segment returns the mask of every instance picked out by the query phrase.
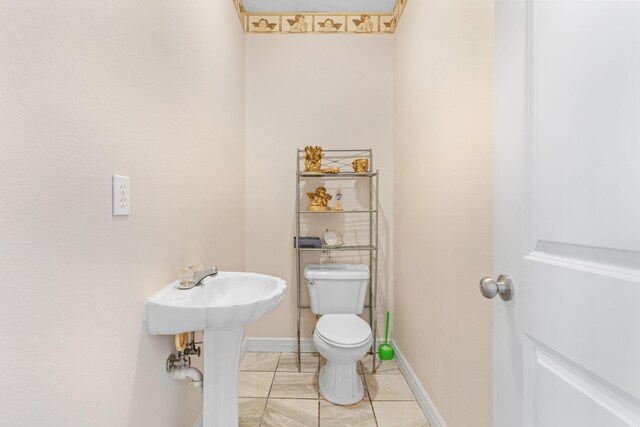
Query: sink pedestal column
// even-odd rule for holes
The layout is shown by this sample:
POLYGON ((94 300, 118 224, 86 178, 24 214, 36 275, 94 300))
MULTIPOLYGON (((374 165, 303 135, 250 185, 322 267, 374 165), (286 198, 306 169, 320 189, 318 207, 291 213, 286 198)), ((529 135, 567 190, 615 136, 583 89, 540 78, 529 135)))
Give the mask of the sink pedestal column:
POLYGON ((226 427, 238 425, 238 382, 239 360, 242 344, 244 325, 236 328, 227 330, 205 330, 203 343, 204 347, 203 421, 203 427, 226 427))

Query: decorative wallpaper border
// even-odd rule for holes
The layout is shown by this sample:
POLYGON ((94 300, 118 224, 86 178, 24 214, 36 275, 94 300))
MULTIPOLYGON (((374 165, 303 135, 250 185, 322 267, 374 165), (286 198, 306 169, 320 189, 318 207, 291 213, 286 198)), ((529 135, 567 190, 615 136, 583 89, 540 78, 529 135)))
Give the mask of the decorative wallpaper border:
POLYGON ((333 13, 329 12, 323 13, 302 13, 298 12, 282 13, 250 13, 245 10, 241 0, 233 0, 236 9, 242 26, 245 32, 252 33, 274 34, 327 33, 387 34, 394 33, 406 6, 408 0, 396 0, 393 13, 333 13))

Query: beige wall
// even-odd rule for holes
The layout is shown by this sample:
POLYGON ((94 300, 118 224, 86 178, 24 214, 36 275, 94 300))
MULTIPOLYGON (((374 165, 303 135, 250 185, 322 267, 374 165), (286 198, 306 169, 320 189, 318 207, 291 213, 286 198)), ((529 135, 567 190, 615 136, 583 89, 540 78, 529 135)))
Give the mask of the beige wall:
POLYGON ((165 359, 173 347, 171 337, 148 336, 142 323, 145 298, 176 277, 180 267, 195 262, 215 262, 227 269, 244 269, 244 39, 231 1, 46 1, 26 0, 3 3, 0 17, 0 272, 2 283, 0 301, 0 365, 3 369, 0 391, 0 424, 8 426, 187 426, 200 410, 199 395, 185 384, 172 381, 164 371, 165 359), (111 217, 111 174, 131 176, 132 214, 127 218, 111 217))
POLYGON ((394 294, 395 320, 394 325, 395 339, 449 427, 491 426, 491 306, 483 301, 476 286, 480 277, 491 273, 492 233, 491 202, 492 180, 492 84, 493 4, 486 0, 459 0, 441 1, 410 1, 396 33, 395 92, 395 180, 394 184, 395 276, 394 294))
MULTIPOLYGON (((308 145, 322 145, 325 149, 374 148, 375 168, 380 170, 381 228, 381 261, 380 312, 391 303, 392 252, 391 241, 393 214, 393 36, 330 35, 295 35, 269 36, 248 34, 246 49, 246 124, 246 266, 248 270, 276 275, 285 279, 289 285, 286 298, 275 311, 264 319, 248 326, 247 336, 294 337, 296 333, 295 261, 292 238, 295 233, 295 150, 308 145)), ((369 234, 362 216, 335 215, 330 217, 315 216, 308 225, 311 235, 319 235, 328 227, 344 231, 344 240, 354 242, 354 229, 369 234)), ((302 334, 309 337, 315 322, 307 310, 302 334)), ((304 255, 303 264, 320 261, 317 256, 304 255)), ((320 181, 311 183, 306 191, 312 191, 320 181)), ((363 257, 344 261, 366 261, 363 257)), ((309 200, 305 197, 301 201, 302 206, 309 200)), ((360 195, 367 187, 359 187, 360 195)))
MULTIPOLYGON (((247 328, 247 336, 295 337, 294 214, 295 150, 309 144, 335 148, 372 147, 381 176, 381 261, 380 312, 393 305, 395 338, 449 426, 491 425, 491 326, 489 305, 481 303, 476 284, 480 276, 490 272, 491 236, 491 86, 492 4, 486 0, 411 1, 396 36, 325 35, 287 36, 243 35, 230 1, 176 1, 56 2, 29 0, 6 6, 0 16, 0 233, 0 270, 3 294, 0 300, 0 365, 7 367, 0 390, 3 425, 177 426, 189 424, 200 408, 198 394, 163 375, 164 361, 172 346, 170 337, 148 337, 142 322, 144 299, 172 279, 183 264, 216 262, 222 269, 256 271, 284 277, 290 285, 286 299, 271 315, 247 328), (125 219, 111 217, 111 174, 129 175, 132 180, 132 215, 125 219)), ((308 225, 317 235, 325 228, 342 228, 349 240, 363 221, 335 219, 308 225)), ((310 336, 313 320, 307 315, 303 335, 310 336)))

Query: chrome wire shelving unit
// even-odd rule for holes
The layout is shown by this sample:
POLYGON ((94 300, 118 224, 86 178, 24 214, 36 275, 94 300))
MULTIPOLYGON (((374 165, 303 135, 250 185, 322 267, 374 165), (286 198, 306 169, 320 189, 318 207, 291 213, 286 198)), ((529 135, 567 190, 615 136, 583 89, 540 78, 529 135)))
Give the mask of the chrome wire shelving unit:
POLYGON ((302 303, 303 264, 302 259, 305 253, 323 253, 331 256, 332 252, 343 253, 349 252, 356 253, 361 252, 368 253, 368 261, 370 273, 368 301, 364 308, 369 310, 369 323, 372 331, 373 343, 370 352, 372 356, 372 373, 376 374, 377 366, 376 350, 377 308, 378 264, 379 228, 378 224, 379 200, 379 171, 363 173, 343 172, 342 169, 351 170, 351 162, 356 159, 369 159, 369 171, 374 171, 373 155, 372 149, 324 150, 323 168, 332 167, 339 167, 342 171, 336 174, 314 173, 304 172, 305 149, 298 149, 296 163, 296 242, 300 242, 301 234, 301 219, 306 216, 310 221, 316 221, 324 215, 337 215, 368 214, 368 242, 364 244, 348 244, 338 247, 302 248, 295 244, 296 264, 297 316, 297 361, 298 371, 301 372, 301 318, 302 310, 310 309, 310 305, 302 303), (368 206, 364 208, 352 209, 337 211, 309 211, 301 208, 302 197, 301 186, 308 179, 318 179, 322 180, 365 180, 368 184, 368 206))

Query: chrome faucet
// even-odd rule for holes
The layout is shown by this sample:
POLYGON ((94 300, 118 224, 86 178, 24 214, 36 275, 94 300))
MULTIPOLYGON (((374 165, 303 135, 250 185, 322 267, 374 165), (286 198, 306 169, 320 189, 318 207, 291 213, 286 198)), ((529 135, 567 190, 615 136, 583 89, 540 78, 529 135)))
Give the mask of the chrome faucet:
POLYGON ((178 286, 178 289, 185 290, 194 288, 196 286, 200 285, 203 280, 208 277, 218 275, 218 268, 215 266, 211 267, 211 268, 200 271, 195 272, 192 280, 187 281, 183 282, 181 281, 178 286))

